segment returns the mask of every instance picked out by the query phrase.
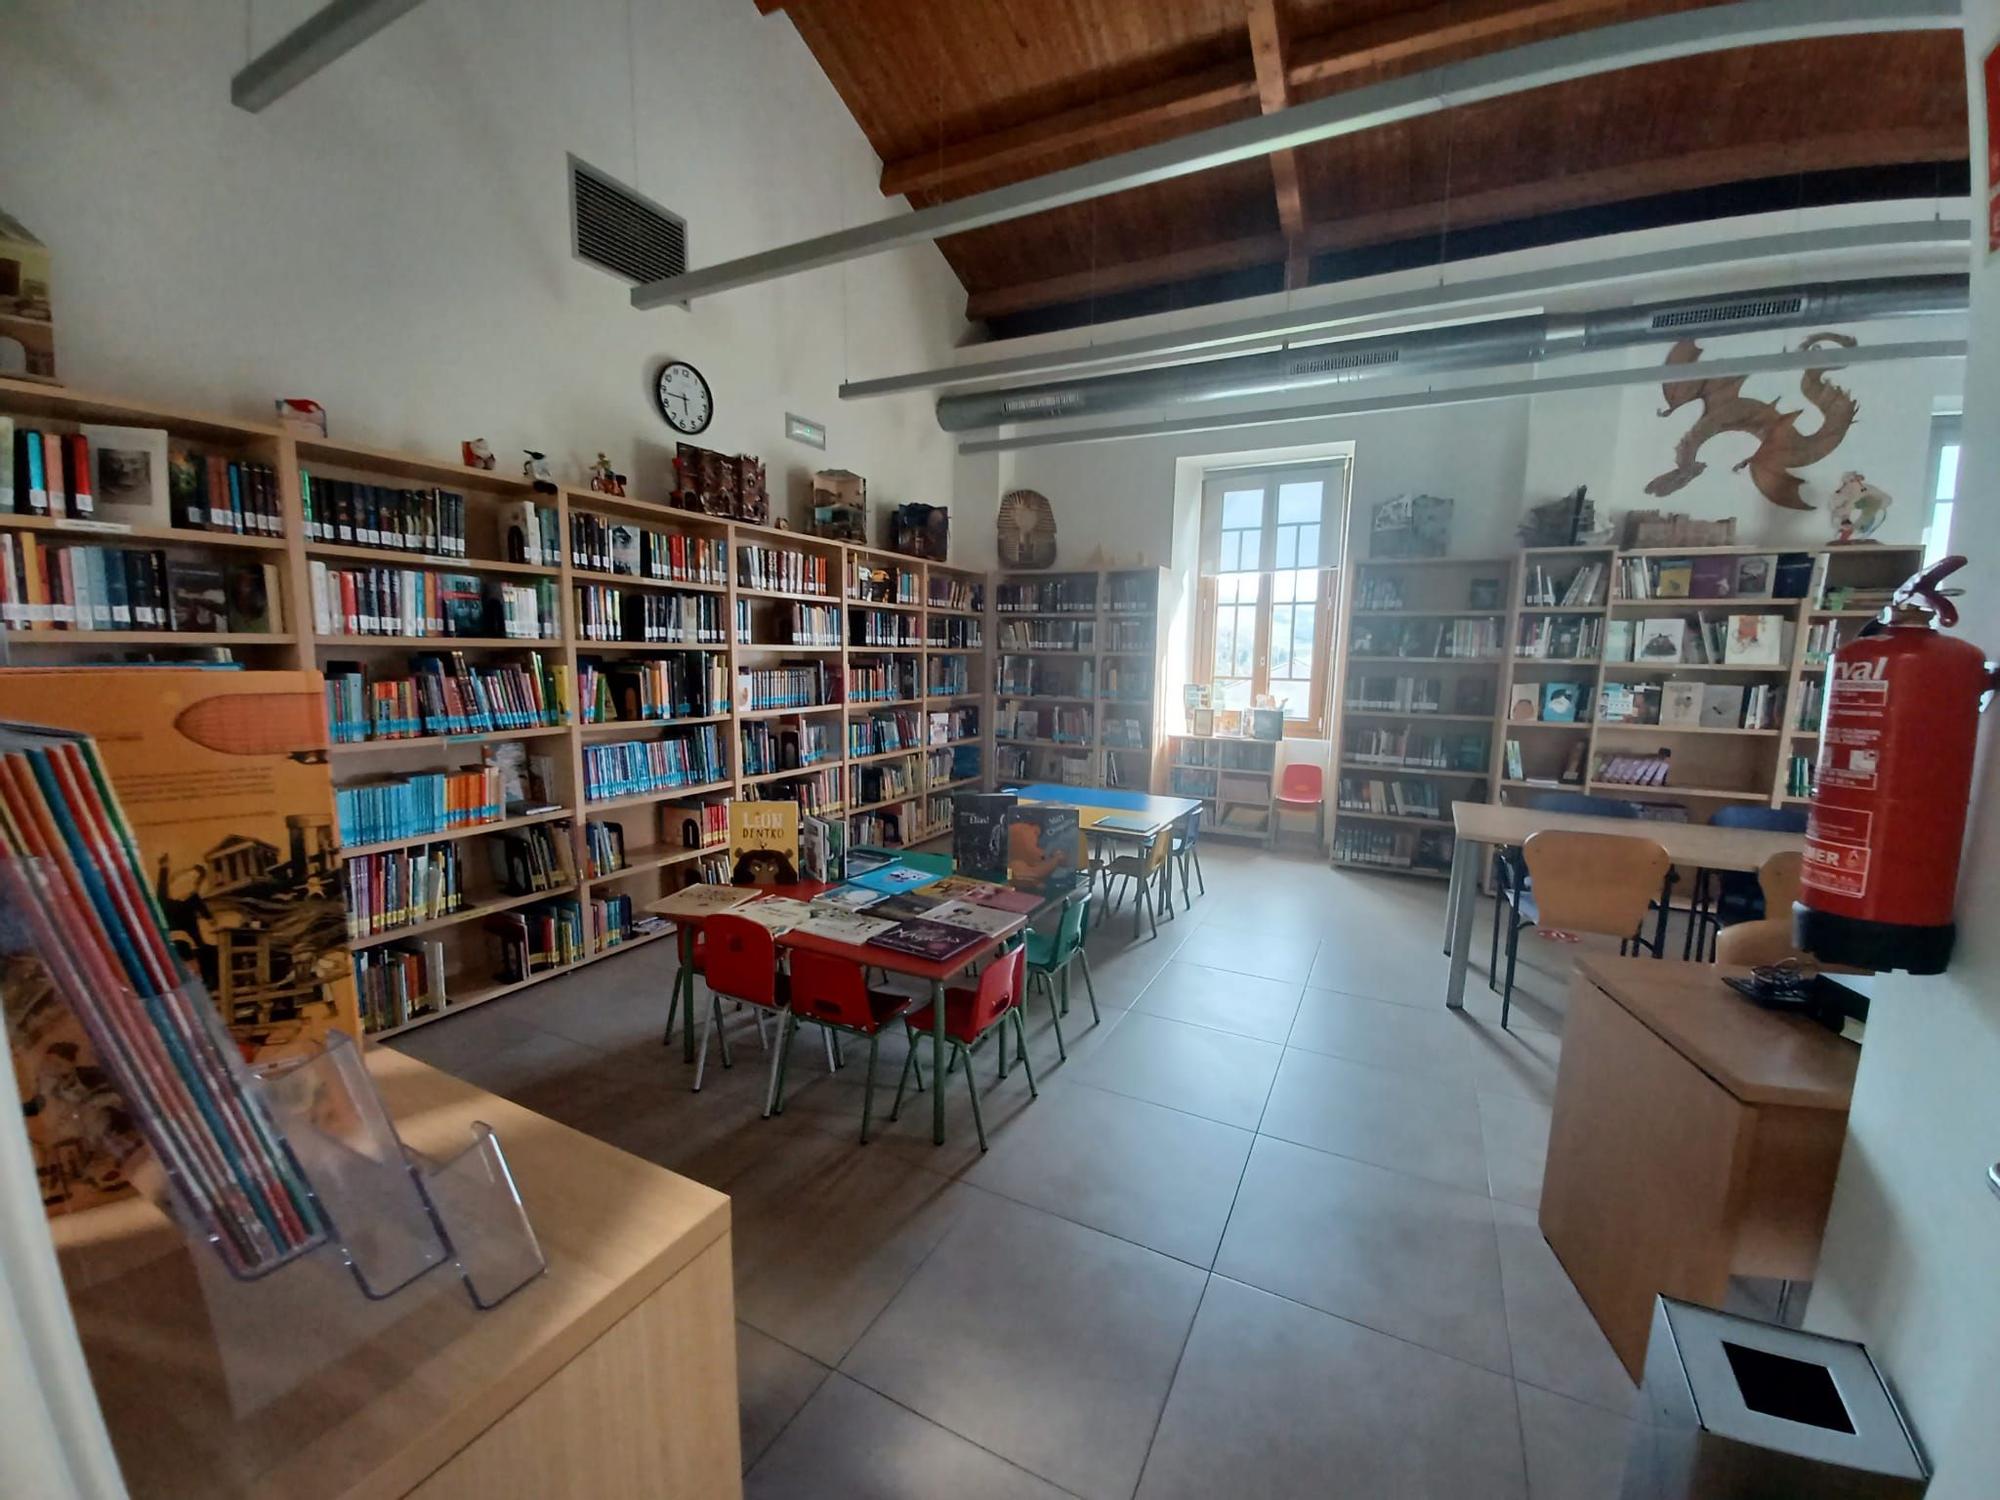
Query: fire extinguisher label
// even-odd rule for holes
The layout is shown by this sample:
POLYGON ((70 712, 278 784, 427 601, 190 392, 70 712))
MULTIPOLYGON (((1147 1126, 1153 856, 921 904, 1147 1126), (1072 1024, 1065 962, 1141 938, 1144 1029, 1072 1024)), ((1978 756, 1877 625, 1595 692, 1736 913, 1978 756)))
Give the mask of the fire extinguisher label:
POLYGON ((1836 678, 1832 685, 1816 776, 1817 784, 1859 791, 1872 790, 1878 785, 1881 752, 1889 700, 1889 682, 1871 679, 1836 678))
POLYGON ((1815 804, 1809 814, 1807 842, 1801 875, 1802 885, 1833 895, 1854 898, 1866 896, 1870 857, 1868 837, 1873 814, 1867 811, 1815 804))

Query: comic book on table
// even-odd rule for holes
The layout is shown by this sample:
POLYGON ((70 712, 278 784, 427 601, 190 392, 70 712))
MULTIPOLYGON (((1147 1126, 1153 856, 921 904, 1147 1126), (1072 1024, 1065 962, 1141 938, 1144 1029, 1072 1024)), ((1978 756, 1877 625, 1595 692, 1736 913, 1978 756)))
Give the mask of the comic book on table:
POLYGON ((1021 925, 1021 914, 1014 912, 961 900, 950 900, 933 907, 926 915, 926 919, 964 928, 990 936, 1010 931, 1021 925))
POLYGON ((1009 814, 1009 873, 1013 884, 1023 890, 1050 895, 1064 893, 1076 883, 1082 867, 1083 851, 1079 813, 1076 808, 1051 805, 1016 806, 1009 814))
POLYGON ((987 941, 984 935, 966 928, 915 917, 901 922, 872 939, 874 945, 908 953, 929 960, 944 960, 987 941))
POLYGON ((861 912, 819 909, 815 907, 807 917, 790 929, 793 934, 803 933, 839 942, 858 945, 865 944, 898 925, 893 919, 876 918, 861 912))

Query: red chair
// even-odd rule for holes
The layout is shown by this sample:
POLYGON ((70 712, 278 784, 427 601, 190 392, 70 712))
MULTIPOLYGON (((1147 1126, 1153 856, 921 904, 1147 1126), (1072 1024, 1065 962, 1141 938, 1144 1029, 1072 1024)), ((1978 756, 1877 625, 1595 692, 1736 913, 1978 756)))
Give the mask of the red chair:
POLYGON ((1292 762, 1284 767, 1276 797, 1273 815, 1272 842, 1276 837, 1278 816, 1285 811, 1311 811, 1315 818, 1315 847, 1323 841, 1324 815, 1323 770, 1319 765, 1309 762, 1292 762))
POLYGON ((866 1038, 869 1046, 860 1138, 863 1145, 869 1141, 880 1029, 906 1011, 915 1001, 909 996, 869 987, 862 967, 851 960, 795 949, 790 954, 790 1008, 781 1016, 772 1093, 776 1113, 783 1113, 783 1091, 792 1040, 801 1021, 812 1021, 828 1029, 866 1038))
MULTIPOLYGON (((992 1031, 1000 1029, 1000 1076, 1005 1077, 1007 1064, 1004 1022, 1013 1019, 1019 1059, 1028 1078, 1031 1097, 1038 1097, 1026 1046, 1021 1007, 1026 949, 1019 945, 990 962, 978 977, 977 989, 949 988, 945 998, 945 1033, 952 1046, 952 1063, 963 1066, 982 1154, 987 1148, 977 1089, 972 1076, 971 1051, 992 1031)), ((929 1035, 934 1022, 934 1001, 904 1016, 910 1045, 890 1119, 897 1119, 911 1068, 916 1067, 918 1086, 922 1088, 921 1066, 917 1058, 918 1047, 929 1035)), ((943 1079, 934 1079, 934 1086, 943 1089, 943 1079)))
MULTIPOLYGON (((734 1066, 726 1033, 722 1032, 722 1000, 727 999, 774 1012, 783 1012, 789 1005, 787 980, 779 971, 775 941, 769 929, 744 917, 723 913, 706 918, 700 951, 702 969, 711 995, 710 1011, 700 1039, 693 1090, 701 1090, 710 1036, 718 1033, 723 1067, 734 1066)), ((766 1117, 771 1111, 771 1099, 767 1090, 766 1117)))

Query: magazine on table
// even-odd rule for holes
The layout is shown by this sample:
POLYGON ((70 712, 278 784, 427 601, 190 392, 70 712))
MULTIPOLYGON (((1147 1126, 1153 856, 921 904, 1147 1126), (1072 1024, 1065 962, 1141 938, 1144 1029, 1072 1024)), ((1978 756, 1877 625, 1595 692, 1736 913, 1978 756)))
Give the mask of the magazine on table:
POLYGON ((1034 911, 1042 904, 1043 898, 1034 893, 1021 891, 1009 886, 954 875, 926 888, 926 894, 1023 914, 1034 911))
POLYGON ((986 936, 966 928, 920 918, 912 918, 896 925, 871 939, 874 945, 907 953, 930 960, 943 960, 987 942, 986 936))
POLYGON ((790 929, 791 934, 807 934, 839 942, 859 945, 867 943, 898 925, 893 920, 877 918, 851 911, 813 909, 808 916, 790 929))
POLYGON ((817 910, 834 910, 857 911, 871 907, 888 899, 888 893, 853 884, 846 884, 824 892, 812 900, 811 905, 817 910))
POLYGON ((940 903, 930 892, 905 892, 887 898, 868 909, 872 917, 885 917, 901 920, 926 916, 940 903))
POLYGON ((744 917, 765 927, 775 936, 788 932, 812 915, 810 905, 788 897, 768 897, 737 908, 729 914, 744 917))
POLYGON ((889 894, 905 891, 933 884, 943 877, 902 864, 893 864, 852 877, 850 883, 889 894))
POLYGON ((1003 909, 960 900, 941 902, 926 914, 926 919, 973 930, 985 935, 993 936, 1013 930, 1021 923, 1021 914, 1003 909))
POLYGON ((696 882, 648 904, 646 911, 669 917, 700 917, 732 910, 758 900, 759 892, 752 888, 702 883, 696 882))

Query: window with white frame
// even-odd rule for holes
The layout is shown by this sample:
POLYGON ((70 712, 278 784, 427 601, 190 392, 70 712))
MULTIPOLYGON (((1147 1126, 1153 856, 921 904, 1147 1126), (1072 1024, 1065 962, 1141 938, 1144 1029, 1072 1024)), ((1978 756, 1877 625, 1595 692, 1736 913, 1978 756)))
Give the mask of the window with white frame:
POLYGON ((1923 540, 1925 550, 1924 564, 1927 568, 1946 555, 1949 544, 1961 448, 1962 415, 1948 414, 1934 417, 1931 428, 1930 460, 1928 472, 1929 512, 1923 540))

